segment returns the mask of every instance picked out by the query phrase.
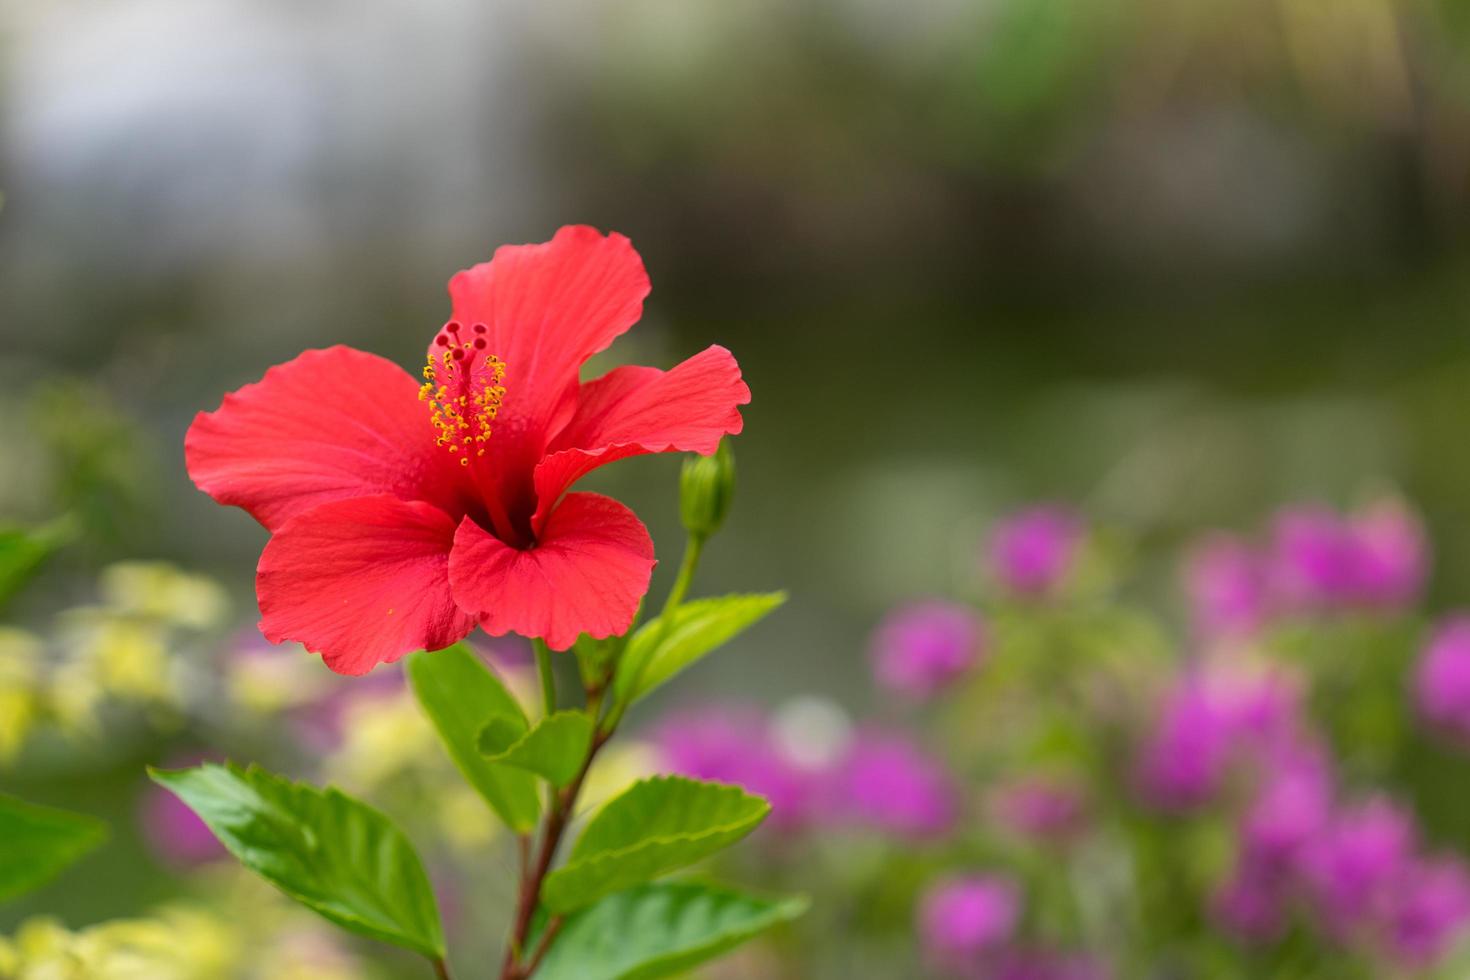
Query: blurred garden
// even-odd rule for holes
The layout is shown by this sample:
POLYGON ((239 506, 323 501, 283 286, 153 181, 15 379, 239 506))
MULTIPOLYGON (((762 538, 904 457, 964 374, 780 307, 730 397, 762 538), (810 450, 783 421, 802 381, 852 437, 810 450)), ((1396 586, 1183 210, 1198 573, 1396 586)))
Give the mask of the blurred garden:
MULTIPOLYGON (((659 0, 285 5, 257 0, 8 0, 0 20, 0 829, 0 979, 146 980, 464 977, 1054 980, 1470 977, 1470 151, 1470 8, 1451 0, 951 0, 919 6, 864 0, 695 4, 659 0), (481 557, 551 539, 547 522, 593 492, 618 500, 653 541, 653 577, 584 574, 617 613, 532 603, 467 605, 457 579, 442 642, 391 649, 396 623, 337 648, 279 612, 289 599, 336 594, 288 561, 286 503, 239 489, 250 467, 289 475, 316 464, 269 439, 338 438, 387 399, 354 385, 260 426, 254 450, 209 447, 276 364, 329 365, 333 344, 372 353, 429 382, 422 428, 431 446, 456 350, 485 425, 519 436, 530 357, 492 359, 530 334, 517 316, 549 335, 606 316, 606 338, 577 347, 571 378, 644 379, 730 355, 686 388, 680 435, 642 439, 644 458, 572 467, 539 506, 514 487, 424 497, 482 530, 481 557), (435 914, 395 931, 293 890, 221 828, 249 807, 208 793, 273 793, 270 773, 362 800, 410 846, 403 886, 435 914), (550 884, 615 827, 620 799, 715 782, 743 787, 719 845, 568 897, 550 884), (496 296, 518 256, 556 256, 548 296, 615 252, 594 300, 530 312, 496 296), (581 771, 525 756, 570 728, 586 752, 581 771), (497 701, 452 730, 444 705, 474 689, 497 701), (527 901, 529 847, 565 863, 527 901), (725 615, 701 637, 688 616, 725 615)), ((589 450, 546 392, 540 461, 589 450)))

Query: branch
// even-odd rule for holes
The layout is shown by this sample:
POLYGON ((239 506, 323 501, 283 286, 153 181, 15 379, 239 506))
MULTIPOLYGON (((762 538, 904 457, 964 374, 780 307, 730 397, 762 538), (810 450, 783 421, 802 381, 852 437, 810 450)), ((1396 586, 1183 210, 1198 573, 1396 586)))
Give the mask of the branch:
POLYGON ((523 965, 521 960, 545 877, 549 872, 559 845, 574 812, 577 798, 597 753, 610 737, 612 732, 599 732, 594 737, 577 775, 564 791, 554 795, 554 803, 546 817, 541 837, 541 845, 534 865, 522 881, 513 929, 501 973, 501 980, 527 980, 536 969, 560 926, 560 918, 555 918, 549 923, 531 958, 523 965))

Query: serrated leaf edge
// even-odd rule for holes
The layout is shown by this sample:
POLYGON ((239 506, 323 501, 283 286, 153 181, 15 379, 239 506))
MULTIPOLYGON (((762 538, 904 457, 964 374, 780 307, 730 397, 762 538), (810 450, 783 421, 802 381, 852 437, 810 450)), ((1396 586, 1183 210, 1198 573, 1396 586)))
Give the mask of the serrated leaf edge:
POLYGON ((678 970, 685 969, 684 964, 692 954, 709 952, 711 956, 702 956, 695 962, 703 962, 745 943, 771 928, 805 915, 811 906, 811 899, 805 894, 764 897, 717 886, 707 886, 712 891, 727 896, 733 896, 771 903, 759 925, 743 928, 722 934, 717 940, 697 947, 664 954, 645 961, 619 975, 618 980, 638 980, 645 977, 669 975, 659 970, 667 970, 670 966, 678 970))
MULTIPOLYGON (((181 774, 209 767, 223 769, 242 779, 258 774, 296 790, 306 790, 331 799, 340 799, 369 811, 383 820, 408 843, 428 881, 427 870, 406 835, 386 813, 331 784, 321 787, 302 780, 293 780, 253 763, 244 766, 228 761, 224 763, 202 763, 198 766, 179 769, 166 769, 150 766, 146 767, 149 778, 172 793, 172 787, 157 777, 181 774)), ((329 920, 344 926, 350 923, 361 927, 361 934, 426 955, 441 957, 446 954, 442 934, 442 921, 439 927, 440 945, 433 948, 422 946, 404 934, 390 933, 350 912, 324 911, 317 902, 271 877, 261 874, 244 862, 225 841, 219 840, 222 845, 249 870, 295 901, 329 920)), ((437 921, 440 914, 436 904, 433 912, 437 921)), ((179 797, 192 812, 193 807, 179 797)), ((210 828, 218 840, 219 835, 210 828)))
MULTIPOLYGON (((733 784, 696 780, 675 776, 661 776, 641 781, 636 785, 650 785, 659 783, 717 787, 737 791, 743 800, 756 803, 756 812, 749 817, 702 830, 647 838, 625 847, 598 852, 583 858, 573 858, 548 876, 543 891, 543 900, 553 883, 568 872, 606 864, 616 859, 625 858, 654 847, 680 843, 692 843, 726 834, 735 834, 731 844, 755 829, 770 814, 772 807, 767 798, 747 792, 743 787, 733 784)), ((583 902, 578 905, 561 907, 555 911, 563 913, 583 907, 590 902, 583 902)))

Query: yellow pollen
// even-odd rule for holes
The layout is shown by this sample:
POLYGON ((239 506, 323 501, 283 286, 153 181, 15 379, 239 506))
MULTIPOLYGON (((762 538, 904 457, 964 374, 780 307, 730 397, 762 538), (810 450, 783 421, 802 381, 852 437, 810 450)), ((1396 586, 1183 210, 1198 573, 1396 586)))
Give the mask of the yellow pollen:
POLYGON ((491 424, 498 415, 506 390, 504 385, 505 363, 498 357, 473 347, 471 343, 451 340, 439 355, 429 354, 423 373, 425 380, 419 391, 419 399, 428 404, 431 423, 436 431, 435 444, 458 456, 461 466, 469 466, 471 450, 477 456, 486 455, 484 445, 492 434, 491 424), (461 352, 460 358, 453 357, 456 352, 461 352))

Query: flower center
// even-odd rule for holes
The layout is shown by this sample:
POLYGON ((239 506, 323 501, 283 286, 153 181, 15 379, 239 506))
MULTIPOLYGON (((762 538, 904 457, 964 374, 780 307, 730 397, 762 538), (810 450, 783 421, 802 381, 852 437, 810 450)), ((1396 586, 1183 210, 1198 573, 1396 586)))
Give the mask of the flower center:
POLYGON ((459 323, 450 321, 436 337, 423 372, 425 380, 419 391, 419 399, 429 405, 431 423, 437 431, 436 443, 458 457, 462 466, 469 466, 471 456, 485 455, 485 445, 492 433, 491 424, 498 415, 506 390, 503 384, 506 364, 499 357, 486 351, 485 326, 477 323, 470 331, 464 331, 459 323))

